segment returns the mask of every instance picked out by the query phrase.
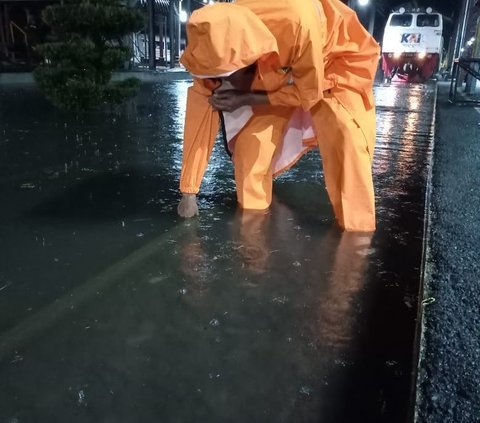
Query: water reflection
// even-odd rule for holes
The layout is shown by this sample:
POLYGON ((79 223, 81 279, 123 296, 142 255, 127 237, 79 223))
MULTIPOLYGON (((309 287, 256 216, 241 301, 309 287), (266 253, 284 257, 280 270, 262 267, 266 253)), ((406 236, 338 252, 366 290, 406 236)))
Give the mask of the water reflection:
MULTIPOLYGON (((173 146, 175 152, 173 156, 173 162, 178 173, 181 171, 182 155, 183 128, 184 124, 186 107, 186 101, 188 88, 192 83, 188 81, 180 81, 175 84, 172 84, 169 88, 170 95, 177 100, 174 109, 169 111, 169 115, 170 113, 174 121, 170 124, 176 129, 176 141, 173 146)), ((163 96, 159 94, 159 101, 163 101, 163 96)))
POLYGON ((218 278, 226 283, 223 289, 232 289, 231 284, 240 284, 237 288, 256 297, 260 301, 269 301, 276 304, 289 304, 291 323, 308 330, 310 340, 319 348, 333 347, 339 349, 347 348, 354 336, 351 323, 355 321, 357 294, 367 280, 368 258, 372 251, 370 247, 372 234, 342 233, 332 226, 318 227, 300 223, 301 218, 285 204, 274 198, 272 210, 263 212, 238 210, 225 221, 204 227, 200 224, 191 224, 187 235, 180 241, 181 271, 186 281, 186 299, 204 297, 202 301, 208 301, 209 291, 214 285, 213 278, 218 278))
POLYGON ((374 177, 380 204, 380 217, 383 204, 385 199, 390 197, 398 200, 410 190, 413 178, 417 177, 419 172, 425 172, 427 168, 431 151, 432 139, 432 130, 431 126, 436 89, 434 85, 420 85, 393 84, 389 86, 382 86, 376 87, 377 110, 377 143, 375 151, 374 168, 374 177))
POLYGON ((0 421, 16 418, 27 421, 49 421, 53 408, 57 416, 76 416, 77 421, 137 421, 140 408, 142 421, 277 422, 354 421, 360 415, 369 421, 401 421, 408 402, 421 251, 424 179, 431 149, 433 87, 377 86, 378 136, 374 165, 379 229, 372 235, 339 232, 332 226, 333 218, 326 196, 317 153, 308 155, 291 171, 276 180, 273 207, 265 213, 242 211, 236 207, 231 165, 218 142, 203 185, 200 218, 185 222, 177 219, 172 206, 178 199, 177 183, 181 157, 181 131, 187 82, 173 82, 144 86, 143 94, 120 110, 80 117, 56 113, 35 97, 15 94, 12 101, 2 101, 1 188, 8 201, 3 205, 0 238, 9 248, 4 251, 0 284, 0 318, 3 333, 50 303, 75 301, 69 294, 106 268, 129 262, 126 271, 109 273, 114 277, 101 291, 90 285, 88 299, 77 303, 36 338, 0 366, 0 421), (348 403, 347 418, 339 418, 348 403), (147 245, 149 254, 137 254, 147 245), (27 123, 21 110, 32 117, 27 123))
POLYGON ((340 235, 340 239, 334 253, 332 269, 328 279, 328 287, 323 297, 322 305, 319 310, 318 327, 323 344, 340 349, 351 345, 355 338, 354 330, 356 315, 355 309, 359 301, 357 294, 369 280, 366 276, 369 256, 373 252, 370 248, 373 233, 367 234, 345 232, 340 235))
POLYGON ((180 249, 179 253, 181 257, 180 271, 183 275, 186 282, 185 287, 185 293, 199 297, 206 293, 209 287, 209 278, 211 269, 209 265, 210 259, 205 252, 200 238, 198 234, 197 222, 187 223, 189 230, 186 234, 180 241, 180 249))
POLYGON ((238 257, 242 266, 250 271, 258 274, 262 274, 266 272, 268 268, 268 257, 273 253, 272 246, 267 244, 268 240, 271 214, 269 211, 238 210, 233 229, 238 237, 238 241, 236 241, 238 257))

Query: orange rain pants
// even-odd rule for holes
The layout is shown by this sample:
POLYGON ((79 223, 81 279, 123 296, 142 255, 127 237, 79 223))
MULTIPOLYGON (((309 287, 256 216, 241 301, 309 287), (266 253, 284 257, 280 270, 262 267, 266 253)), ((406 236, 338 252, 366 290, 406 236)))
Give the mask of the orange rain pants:
POLYGON ((235 139, 235 147, 232 157, 234 168, 238 202, 242 208, 260 210, 268 208, 272 200, 272 187, 273 177, 272 160, 280 142, 282 141, 285 128, 293 112, 293 108, 265 105, 263 106, 255 106, 253 110, 254 114, 235 139))
MULTIPOLYGON (((325 96, 311 111, 321 155, 327 191, 339 225, 346 230, 357 231, 370 231, 375 229, 375 206, 373 185, 371 172, 365 172, 365 168, 371 169, 375 138, 366 136, 354 118, 337 99, 331 89, 325 96), (351 187, 348 191, 342 193, 341 186, 351 187)), ((261 210, 269 207, 272 197, 272 187, 273 175, 271 163, 276 150, 283 137, 284 130, 294 109, 278 106, 255 106, 254 115, 236 138, 233 158, 238 202, 242 208, 261 210)), ((372 109, 364 118, 372 120, 371 124, 375 125, 375 114, 372 109)))
MULTIPOLYGON (((372 165, 375 140, 375 113, 374 109, 365 112, 361 123, 343 106, 335 95, 333 88, 312 110, 312 116, 322 160, 326 187, 338 224, 347 231, 373 231, 375 227, 375 200, 371 169, 372 165), (370 133, 365 131, 363 127, 370 128, 370 133)), ((362 102, 361 97, 357 94, 357 101, 362 102)), ((356 97, 353 92, 351 96, 356 97)))

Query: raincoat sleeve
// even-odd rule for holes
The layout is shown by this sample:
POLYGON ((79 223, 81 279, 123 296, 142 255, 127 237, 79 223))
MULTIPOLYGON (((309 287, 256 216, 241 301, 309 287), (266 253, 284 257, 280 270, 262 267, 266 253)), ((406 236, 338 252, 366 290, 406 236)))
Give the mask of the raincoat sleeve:
POLYGON ((322 49, 322 41, 323 37, 321 33, 325 28, 319 28, 319 33, 312 34, 309 29, 300 28, 297 38, 297 42, 294 48, 297 52, 291 66, 291 76, 288 84, 275 91, 268 93, 269 100, 272 105, 301 107, 306 111, 313 107, 317 102, 323 98, 323 93, 324 67, 322 49))
POLYGON ((203 85, 202 81, 195 79, 193 85, 188 89, 184 133, 182 164, 180 183, 180 192, 195 194, 199 192, 200 185, 203 178, 219 127, 219 117, 208 102, 208 97, 212 92, 203 85))

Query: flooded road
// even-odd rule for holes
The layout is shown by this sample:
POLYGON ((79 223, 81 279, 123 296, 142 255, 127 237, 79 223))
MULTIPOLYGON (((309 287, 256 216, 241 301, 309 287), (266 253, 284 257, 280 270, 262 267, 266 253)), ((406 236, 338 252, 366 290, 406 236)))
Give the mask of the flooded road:
POLYGON ((184 222, 176 217, 177 183, 181 160, 181 141, 187 81, 142 86, 142 95, 121 109, 78 116, 56 112, 32 89, 0 90, 0 190, 2 198, 0 237, 2 248, 0 275, 0 422, 210 422, 405 422, 411 393, 423 237, 425 193, 433 137, 434 85, 376 87, 378 133, 374 167, 379 228, 372 237, 337 231, 325 192, 319 156, 313 152, 275 182, 273 207, 267 213, 247 213, 236 209, 232 166, 218 142, 202 187, 200 218, 184 222))

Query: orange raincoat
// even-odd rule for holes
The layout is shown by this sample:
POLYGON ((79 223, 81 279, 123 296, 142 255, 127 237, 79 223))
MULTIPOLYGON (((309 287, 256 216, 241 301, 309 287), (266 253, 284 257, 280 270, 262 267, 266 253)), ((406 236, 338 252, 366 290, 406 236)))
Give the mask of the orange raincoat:
POLYGON ((187 27, 188 45, 180 61, 194 76, 194 84, 188 91, 180 188, 183 193, 198 193, 219 126, 219 117, 207 101, 214 88, 209 78, 226 76, 256 62, 257 71, 251 90, 267 92, 270 104, 250 107, 232 114, 225 113, 226 126, 236 128, 234 133, 228 134, 233 155, 238 201, 244 209, 264 209, 270 205, 273 176, 288 168, 318 142, 321 152, 327 190, 339 225, 346 230, 370 231, 375 229, 375 209, 371 167, 375 136, 375 115, 372 88, 379 52, 378 45, 360 24, 354 12, 338 0, 239 0, 235 3, 208 5, 193 13, 187 27))

